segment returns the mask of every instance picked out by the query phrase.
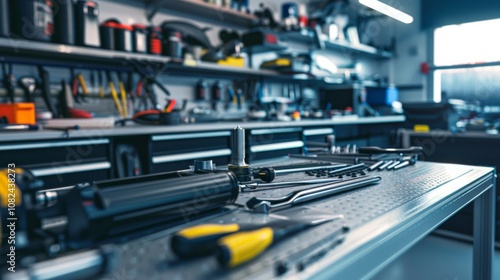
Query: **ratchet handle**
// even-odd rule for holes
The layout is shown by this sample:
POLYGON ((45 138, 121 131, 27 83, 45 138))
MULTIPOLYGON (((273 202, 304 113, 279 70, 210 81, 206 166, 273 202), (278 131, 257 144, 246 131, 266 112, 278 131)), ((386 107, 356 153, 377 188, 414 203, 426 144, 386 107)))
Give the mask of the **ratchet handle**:
POLYGON ((361 154, 420 154, 423 152, 423 148, 414 146, 407 148, 382 148, 374 146, 369 146, 367 147, 360 147, 357 151, 361 154))

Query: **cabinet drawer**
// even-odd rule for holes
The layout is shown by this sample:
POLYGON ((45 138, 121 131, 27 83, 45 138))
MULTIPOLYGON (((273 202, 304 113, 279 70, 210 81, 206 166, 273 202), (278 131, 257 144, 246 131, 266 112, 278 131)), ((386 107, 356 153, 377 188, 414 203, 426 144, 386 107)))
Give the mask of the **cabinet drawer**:
POLYGON ((39 141, 16 143, 9 143, 0 145, 0 166, 7 166, 8 163, 14 163, 17 167, 29 170, 37 177, 44 181, 45 188, 53 188, 71 185, 78 183, 99 180, 110 179, 112 174, 111 170, 110 155, 110 143, 109 139, 82 139, 74 140, 39 141))
POLYGON ((13 163, 19 167, 42 166, 50 166, 54 164, 65 165, 76 165, 86 162, 107 161, 109 154, 109 139, 89 140, 84 140, 53 141, 16 143, 12 143, 0 145, 0 166, 5 166, 9 163, 13 163))
POLYGON ((44 188, 54 188, 72 185, 79 183, 111 179, 110 178, 111 170, 111 163, 106 161, 107 162, 100 162, 70 166, 56 165, 50 167, 29 169, 36 177, 42 179, 44 182, 44 188))
POLYGON ((160 135, 152 136, 152 143, 151 172, 153 173, 177 170, 186 169, 193 164, 194 160, 212 160, 218 165, 227 165, 230 159, 231 153, 230 144, 231 136, 231 132, 227 131, 220 131, 218 132, 195 133, 164 135, 160 135))
POLYGON ((248 152, 246 157, 248 164, 255 160, 269 159, 269 158, 285 156, 291 153, 301 153, 304 145, 302 138, 302 128, 279 128, 275 129, 259 129, 250 131, 247 138, 248 152))
POLYGON ((213 150, 226 149, 230 148, 231 133, 228 131, 223 131, 219 132, 197 133, 166 135, 158 135, 152 136, 152 156, 165 155, 171 155, 213 150))

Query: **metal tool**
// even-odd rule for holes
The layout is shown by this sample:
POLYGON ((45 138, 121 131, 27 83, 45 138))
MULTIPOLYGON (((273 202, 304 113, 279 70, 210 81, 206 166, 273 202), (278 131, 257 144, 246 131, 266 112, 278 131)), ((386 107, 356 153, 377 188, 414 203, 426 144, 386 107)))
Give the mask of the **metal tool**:
POLYGON ((397 165, 393 167, 394 170, 398 170, 407 166, 412 165, 411 161, 404 161, 402 162, 401 162, 397 165))
POLYGON ((269 182, 273 181, 277 175, 283 175, 293 173, 307 172, 312 171, 316 171, 334 169, 346 167, 349 166, 346 164, 333 164, 329 165, 319 165, 303 167, 294 167, 296 168, 291 167, 282 169, 279 167, 270 167, 262 168, 258 170, 253 170, 253 174, 254 178, 262 179, 262 181, 269 182))
POLYGON ((239 182, 247 182, 252 180, 252 172, 251 168, 245 161, 245 130, 239 126, 234 128, 232 134, 232 153, 231 162, 228 166, 228 170, 235 174, 239 182))
POLYGON ((394 162, 388 166, 387 165, 387 170, 391 170, 392 169, 396 166, 400 164, 401 162, 397 160, 394 160, 396 161, 392 161, 394 162))
POLYGON ((365 176, 357 178, 347 179, 340 182, 336 182, 322 186, 314 188, 289 193, 289 194, 280 198, 264 199, 254 197, 247 201, 246 206, 253 211, 260 213, 268 213, 272 211, 290 207, 297 204, 315 199, 321 198, 327 196, 365 186, 377 183, 381 180, 381 176, 365 176))
POLYGON ((390 160, 384 163, 384 164, 379 167, 378 166, 378 170, 383 170, 385 169, 393 163, 393 162, 394 161, 390 160))
POLYGON ((358 164, 347 166, 343 168, 338 169, 328 172, 329 175, 340 175, 340 174, 348 172, 358 170, 363 169, 367 166, 363 163, 359 163, 361 164, 358 164))
POLYGON ((379 167, 385 163, 386 162, 382 160, 380 161, 379 161, 375 163, 367 168, 368 171, 373 171, 377 169, 379 167))
POLYGON ((261 187, 277 187, 281 186, 298 185, 317 184, 334 182, 341 181, 341 179, 335 178, 325 178, 321 179, 313 179, 309 180, 293 181, 284 182, 264 183, 256 183, 240 184, 240 188, 243 189, 253 189, 261 187))

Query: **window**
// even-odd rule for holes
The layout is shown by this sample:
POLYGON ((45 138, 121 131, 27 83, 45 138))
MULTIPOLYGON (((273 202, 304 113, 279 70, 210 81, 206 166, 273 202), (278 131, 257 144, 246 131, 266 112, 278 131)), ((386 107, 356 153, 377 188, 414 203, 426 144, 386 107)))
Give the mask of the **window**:
POLYGON ((487 104, 500 105, 500 91, 500 53, 500 19, 440 27, 434 31, 434 85, 433 90, 435 102, 439 102, 443 98, 455 98, 487 104))

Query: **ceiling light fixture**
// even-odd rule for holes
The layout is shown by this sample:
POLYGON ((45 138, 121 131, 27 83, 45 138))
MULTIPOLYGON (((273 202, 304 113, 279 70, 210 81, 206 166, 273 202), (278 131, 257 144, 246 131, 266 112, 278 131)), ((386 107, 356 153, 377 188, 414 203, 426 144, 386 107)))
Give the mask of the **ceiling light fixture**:
POLYGON ((412 23, 413 21, 413 17, 407 14, 388 5, 377 0, 359 0, 359 4, 360 3, 381 13, 400 21, 406 24, 412 23))

